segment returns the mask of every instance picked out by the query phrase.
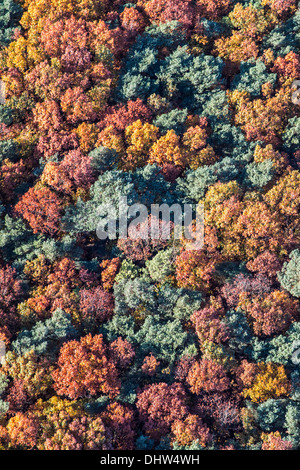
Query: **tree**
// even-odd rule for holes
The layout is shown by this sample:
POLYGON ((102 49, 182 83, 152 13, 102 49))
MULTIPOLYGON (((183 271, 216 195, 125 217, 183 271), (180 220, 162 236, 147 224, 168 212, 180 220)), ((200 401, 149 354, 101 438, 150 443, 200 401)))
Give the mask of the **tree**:
MULTIPOLYGON (((173 130, 177 134, 182 134, 187 117, 188 112, 187 109, 174 109, 166 113, 159 114, 154 121, 154 123, 159 129, 162 134, 166 134, 169 130, 173 130)), ((148 101, 150 101, 151 97, 158 96, 154 94, 149 97, 148 101)), ((160 98, 162 100, 164 98, 160 98)), ((163 102, 162 105, 163 107, 163 102)), ((159 97, 158 100, 159 101, 159 97)))
POLYGON ((300 120, 299 118, 295 116, 288 120, 287 126, 286 126, 283 134, 283 138, 285 149, 290 152, 294 152, 298 150, 300 142, 299 141, 299 130, 300 120))
POLYGON ((34 448, 36 444, 38 432, 38 420, 30 418, 23 414, 24 413, 19 412, 14 416, 10 419, 7 426, 8 434, 11 444, 17 448, 30 449, 34 448))
POLYGON ((79 144, 77 135, 74 133, 67 132, 63 130, 55 131, 50 128, 47 133, 41 136, 38 140, 35 150, 35 152, 38 158, 42 158, 46 160, 52 159, 56 154, 60 155, 64 152, 78 148, 79 144))
POLYGON ((4 369, 8 377, 13 381, 8 391, 8 395, 7 399, 10 404, 10 409, 11 413, 16 405, 18 409, 18 400, 20 391, 25 395, 25 404, 22 399, 21 400, 22 406, 19 408, 22 409, 26 403, 30 402, 36 399, 47 395, 51 389, 52 383, 51 371, 53 370, 53 367, 47 358, 40 359, 36 353, 31 350, 26 352, 24 355, 18 357, 16 353, 8 352, 4 369))
POLYGON ((10 338, 10 334, 16 331, 18 327, 19 322, 19 318, 16 307, 18 303, 21 299, 24 294, 24 286, 21 280, 16 277, 16 270, 8 266, 0 269, 0 325, 1 329, 5 336, 8 335, 10 338))
POLYGON ((110 318, 113 312, 114 303, 113 301, 113 297, 110 293, 105 291, 100 287, 96 287, 91 289, 80 289, 80 310, 82 319, 91 321, 102 322, 110 318))
POLYGON ((91 417, 86 415, 80 407, 73 401, 59 399, 55 396, 46 401, 40 400, 25 413, 18 413, 10 419, 7 426, 8 430, 8 436, 10 440, 10 447, 21 449, 54 450, 102 450, 106 446, 111 444, 106 440, 104 423, 100 417, 91 417))
POLYGON ((287 119, 290 101, 290 97, 285 89, 280 89, 275 95, 265 99, 259 98, 252 101, 249 94, 243 90, 242 92, 234 91, 232 97, 232 103, 237 102, 237 111, 235 117, 235 124, 240 125, 245 133, 247 140, 263 141, 276 147, 281 144, 280 138, 287 123, 287 119))
POLYGON ((54 387, 59 395, 65 395, 72 399, 76 399, 80 397, 93 396, 101 393, 108 394, 113 397, 117 395, 120 387, 117 369, 112 360, 107 357, 107 347, 104 343, 102 335, 93 336, 90 334, 81 338, 80 341, 73 340, 66 343, 61 347, 56 369, 52 374, 54 381, 54 387))
POLYGON ((281 267, 281 263, 275 254, 268 251, 266 251, 253 260, 248 262, 246 266, 249 271, 256 273, 260 275, 266 276, 272 280, 276 279, 277 274, 281 267))
POLYGON ((125 128, 125 136, 127 145, 126 152, 126 156, 123 166, 122 164, 123 169, 128 170, 134 169, 139 166, 144 166, 147 161, 149 151, 152 146, 158 139, 158 128, 152 125, 147 123, 143 124, 141 120, 137 120, 132 124, 125 128))
POLYGON ((8 106, 4 104, 0 104, 0 122, 1 124, 5 124, 7 126, 11 125, 13 121, 12 114, 12 109, 8 106))
POLYGON ((289 441, 282 439, 280 434, 277 430, 277 432, 268 434, 263 434, 262 439, 263 439, 262 450, 292 450, 292 443, 289 441))
POLYGON ((124 131, 126 127, 131 125, 135 122, 140 120, 143 124, 151 120, 152 114, 149 108, 144 104, 142 100, 138 98, 139 99, 134 100, 130 100, 125 103, 127 104, 119 104, 115 106, 108 107, 102 120, 100 121, 99 126, 101 130, 110 125, 119 132, 124 131))
POLYGON ((237 274, 232 280, 232 281, 224 284, 221 289, 221 293, 226 302, 228 307, 238 307, 241 305, 246 305, 248 300, 255 296, 262 298, 269 294, 271 290, 271 284, 267 277, 262 275, 255 277, 250 277, 243 274, 237 274))
POLYGON ((116 402, 109 404, 105 411, 101 415, 101 417, 105 426, 105 430, 107 442, 109 442, 114 450, 130 450, 134 449, 135 425, 133 410, 129 407, 116 402))
POLYGON ((282 429, 285 417, 286 409, 286 400, 282 399, 274 400, 275 399, 270 399, 258 405, 257 409, 257 413, 259 425, 262 430, 266 432, 274 431, 277 429, 282 429))
POLYGON ((7 46, 12 39, 14 31, 17 27, 22 14, 22 7, 17 3, 12 0, 2 0, 0 6, 0 15, 1 19, 0 28, 1 31, 0 36, 0 42, 1 46, 7 46))
POLYGON ((245 38, 241 33, 237 32, 231 36, 227 38, 221 38, 215 41, 216 53, 222 58, 229 61, 234 62, 243 62, 254 59, 257 59, 259 53, 259 49, 255 41, 251 38, 245 38))
POLYGON ((59 226, 62 213, 62 204, 57 195, 48 188, 44 187, 39 188, 37 187, 32 187, 21 198, 15 207, 16 214, 20 215, 28 222, 34 233, 39 233, 37 232, 48 234, 52 236, 58 234, 60 230, 59 226))
POLYGON ((244 6, 242 3, 238 2, 228 16, 231 22, 233 28, 231 37, 223 37, 215 41, 216 50, 220 56, 233 62, 244 62, 250 60, 257 59, 259 52, 259 47, 258 43, 269 28, 274 27, 276 23, 276 17, 264 12, 264 9, 257 7, 251 3, 244 6))
POLYGON ((248 62, 242 62, 240 68, 239 74, 236 75, 232 81, 231 88, 241 91, 245 91, 251 94, 252 97, 259 97, 262 92, 262 87, 265 83, 269 83, 274 87, 277 78, 276 73, 269 74, 267 68, 263 61, 259 61, 254 63, 248 62))
POLYGON ((220 344, 225 342, 229 337, 229 331, 224 323, 221 318, 224 311, 221 302, 215 302, 216 306, 212 301, 212 305, 205 307, 202 309, 194 312, 191 319, 195 328, 196 333, 199 339, 200 343, 207 341, 211 341, 220 344))
POLYGON ((299 250, 294 250, 289 254, 290 259, 289 262, 284 263, 282 270, 278 274, 278 278, 283 288, 287 290, 292 296, 296 297, 300 297, 300 254, 299 250))
POLYGON ((198 203, 200 199, 202 199, 205 193, 210 186, 217 182, 217 176, 214 174, 213 167, 205 166, 201 166, 194 170, 187 170, 184 175, 176 180, 177 187, 181 194, 184 202, 196 202, 198 203))
POLYGON ((277 213, 268 207, 266 203, 260 200, 255 193, 249 194, 246 201, 241 202, 240 189, 236 181, 225 184, 218 183, 210 188, 205 197, 206 217, 206 223, 212 226, 215 226, 217 230, 216 234, 221 245, 222 255, 229 259, 233 259, 237 256, 248 261, 256 257, 261 253, 267 250, 275 252, 279 249, 279 245, 285 244, 286 247, 293 243, 293 236, 287 233, 277 213), (251 196, 253 197, 251 205, 248 203, 251 196), (210 205, 210 201, 214 201, 216 205, 210 205))
POLYGON ((172 425, 172 432, 174 435, 174 441, 178 444, 182 446, 188 446, 197 440, 204 448, 210 441, 211 435, 210 435, 208 427, 204 424, 199 416, 190 414, 183 420, 176 420, 172 425))
POLYGON ((50 101, 51 100, 46 100, 42 103, 37 103, 37 104, 33 111, 33 116, 34 122, 38 127, 39 131, 44 132, 51 128, 57 130, 61 128, 63 120, 59 106, 54 100, 50 101))
MULTIPOLYGON (((119 238, 117 245, 127 258, 137 262, 142 262, 143 260, 147 260, 152 257, 154 253, 166 247, 171 243, 170 241, 174 225, 172 222, 157 219, 150 215, 147 219, 136 226, 137 234, 129 233, 127 238, 119 238), (157 224, 157 233, 152 233, 152 225, 157 224)), ((129 231, 130 233, 130 226, 129 231)))
POLYGON ((95 121, 97 115, 93 107, 92 101, 84 92, 80 87, 76 87, 72 89, 70 87, 64 94, 61 99, 61 108, 65 115, 67 120, 70 124, 77 125, 81 122, 86 121, 95 121))
POLYGON ((150 355, 146 356, 143 362, 141 369, 144 374, 146 374, 151 377, 154 376, 158 369, 160 365, 160 363, 151 352, 150 355))
POLYGON ((134 35, 143 32, 146 26, 146 20, 143 14, 135 8, 131 7, 126 7, 123 11, 120 16, 122 27, 129 32, 134 35))
POLYGON ((220 255, 216 252, 210 253, 206 253, 202 250, 182 250, 182 252, 177 256, 175 261, 176 271, 176 280, 179 288, 180 287, 196 290, 207 290, 212 282, 217 263, 221 261, 220 255))
POLYGON ((195 170, 200 166, 207 165, 211 165, 216 162, 218 158, 215 153, 214 150, 207 142, 209 134, 207 127, 208 125, 206 118, 203 118, 201 124, 203 125, 198 125, 189 127, 183 136, 182 142, 184 146, 184 150, 186 154, 186 157, 189 167, 195 170))
POLYGON ((178 319, 164 322, 157 315, 153 316, 148 316, 144 322, 142 327, 135 336, 135 341, 139 346, 140 354, 144 357, 152 353, 160 361, 162 365, 164 364, 167 370, 172 371, 177 358, 191 350, 195 355, 195 346, 193 336, 184 331, 183 327, 178 319))
POLYGON ((52 360, 57 356, 62 343, 70 340, 78 336, 78 333, 71 323, 70 315, 67 314, 63 311, 58 309, 53 312, 52 317, 43 321, 38 321, 31 330, 23 329, 12 343, 13 350, 19 355, 24 355, 30 351, 32 351, 38 356, 42 356, 44 355, 52 360))
MULTIPOLYGON (((229 17, 234 27, 244 34, 253 37, 258 37, 265 32, 265 30, 271 25, 268 25, 266 16, 264 10, 253 5, 252 4, 244 6, 240 3, 235 5, 233 10, 229 13, 229 17)), ((275 21, 270 14, 268 20, 275 21)))
POLYGON ((291 323, 298 318, 298 302, 290 298, 289 295, 282 291, 275 290, 263 297, 265 298, 255 297, 248 304, 247 300, 244 307, 251 320, 254 333, 260 336, 268 336, 281 333, 287 330, 291 323))
POLYGON ((274 65, 271 72, 275 72, 280 78, 280 81, 284 82, 288 79, 292 79, 294 80, 298 78, 300 73, 300 60, 299 55, 291 51, 284 57, 279 57, 275 60, 274 65))
POLYGON ((217 20, 224 16, 228 13, 231 6, 231 0, 221 0, 213 1, 197 0, 196 5, 197 11, 201 17, 207 18, 211 20, 217 20))
POLYGON ((12 202, 14 200, 16 191, 20 184, 22 184, 22 180, 28 178, 28 170, 25 164, 22 159, 15 163, 13 163, 6 158, 0 168, 0 193, 4 200, 8 202, 12 202))
POLYGON ((297 170, 293 170, 287 175, 285 175, 278 180, 270 190, 266 193, 264 197, 268 205, 274 210, 276 206, 278 211, 286 217, 288 216, 291 217, 291 221, 293 221, 293 218, 297 217, 299 206, 299 198, 300 194, 297 183, 300 178, 300 174, 297 170))
POLYGON ((199 362, 195 362, 192 366, 187 376, 186 380, 189 386, 192 393, 196 394, 200 394, 201 391, 210 392, 222 392, 229 389, 230 383, 225 371, 223 367, 219 364, 214 361, 207 359, 203 359, 199 362))
POLYGON ((48 437, 46 432, 42 434, 38 448, 40 450, 101 450, 106 447, 106 441, 103 422, 99 417, 94 418, 83 416, 69 420, 67 413, 61 413, 59 417, 61 421, 60 426, 58 425, 56 416, 50 417, 48 426, 52 427, 48 437), (53 432, 53 428, 59 428, 53 432))
POLYGON ((145 2, 144 8, 146 13, 152 22, 158 23, 164 23, 176 20, 182 24, 184 28, 190 28, 193 24, 193 16, 194 12, 192 0, 178 0, 175 2, 168 0, 160 0, 158 1, 152 0, 145 2))
POLYGON ((270 7, 273 10, 280 16, 287 14, 287 13, 290 14, 295 11, 296 7, 295 0, 287 0, 289 1, 283 3, 279 0, 263 0, 261 5, 266 5, 270 7))
POLYGON ((59 163, 50 161, 45 165, 43 173, 41 177, 41 182, 48 185, 58 192, 70 194, 76 191, 80 188, 86 190, 94 181, 91 157, 84 156, 79 149, 68 151, 61 163, 59 163))
POLYGON ((257 372, 256 373, 251 386, 244 389, 243 394, 245 397, 249 397, 254 403, 260 403, 269 399, 273 399, 288 395, 290 388, 290 384, 284 368, 282 365, 278 365, 271 363, 259 363, 257 372))
POLYGON ((204 394, 197 399, 196 406, 195 408, 199 417, 205 422, 209 423, 210 427, 221 436, 222 440, 227 440, 233 432, 238 432, 241 427, 241 416, 240 403, 237 397, 228 395, 228 393, 216 392, 218 393, 209 393, 204 394))
POLYGON ((89 153, 90 161, 90 165, 94 171, 97 175, 101 173, 110 169, 116 168, 117 162, 117 153, 115 150, 100 146, 101 147, 97 147, 89 153))
POLYGON ((149 158, 149 164, 153 164, 155 163, 161 166, 166 163, 172 163, 181 166, 185 166, 185 161, 183 153, 180 147, 180 142, 178 137, 172 129, 154 143, 150 151, 149 158))
POLYGON ((157 282, 162 282, 171 276, 174 272, 174 267, 173 263, 175 254, 173 248, 169 248, 160 251, 151 259, 146 261, 146 266, 152 279, 157 282))
POLYGON ((184 418, 187 414, 187 408, 185 403, 186 397, 184 390, 181 384, 175 383, 171 385, 162 382, 157 384, 147 385, 144 389, 139 392, 136 405, 138 410, 140 419, 147 435, 154 439, 158 439, 169 431, 174 421, 184 418))
POLYGON ((133 346, 125 339, 119 337, 114 341, 110 344, 109 348, 110 356, 114 362, 117 366, 123 368, 127 368, 132 362, 135 356, 135 352, 133 346))
POLYGON ((101 279, 102 283, 104 289, 108 291, 113 288, 114 283, 115 279, 120 267, 120 260, 118 257, 110 260, 103 260, 100 265, 102 269, 101 275, 101 279))

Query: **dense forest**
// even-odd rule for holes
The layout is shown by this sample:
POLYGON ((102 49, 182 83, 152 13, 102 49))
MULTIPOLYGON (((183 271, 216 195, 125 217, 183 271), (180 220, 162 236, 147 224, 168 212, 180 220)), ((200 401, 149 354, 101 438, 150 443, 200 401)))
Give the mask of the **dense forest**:
POLYGON ((296 93, 300 83, 300 9, 297 0, 132 0, 131 4, 121 0, 0 0, 0 72, 1 86, 0 123, 0 339, 5 348, 0 367, 0 450, 284 450, 299 449, 300 405, 300 223, 300 93, 296 93), (205 211, 204 244, 201 250, 188 250, 186 238, 100 240, 96 233, 98 206, 115 204, 126 195, 129 204, 203 204, 205 211))

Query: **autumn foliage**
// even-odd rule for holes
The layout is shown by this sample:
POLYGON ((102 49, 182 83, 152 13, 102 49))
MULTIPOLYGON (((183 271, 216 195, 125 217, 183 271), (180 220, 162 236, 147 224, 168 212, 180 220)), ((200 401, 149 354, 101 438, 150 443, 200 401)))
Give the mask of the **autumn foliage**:
POLYGON ((299 401, 300 229, 300 107, 299 1, 293 0, 134 0, 0 0, 0 450, 186 451, 191 450, 299 450, 299 401), (197 216, 204 212, 204 246, 191 245, 187 231, 176 237, 176 216, 163 217, 163 208, 180 206, 184 219, 192 206, 191 236, 195 235, 197 216), (115 237, 99 239, 99 222, 114 223, 121 198, 126 198, 129 209, 127 238, 121 231, 121 223, 116 224, 115 237), (137 219, 142 205, 148 209, 147 216, 137 219))

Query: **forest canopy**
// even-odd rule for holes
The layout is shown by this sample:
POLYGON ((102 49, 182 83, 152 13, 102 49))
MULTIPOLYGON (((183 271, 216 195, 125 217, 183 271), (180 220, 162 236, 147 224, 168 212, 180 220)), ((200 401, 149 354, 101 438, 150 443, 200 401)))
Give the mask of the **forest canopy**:
MULTIPOLYGON (((299 450, 300 396, 300 247, 300 96, 296 95, 300 77, 300 9, 298 0, 131 0, 0 0, 0 265, 0 340, 6 351, 0 366, 0 450, 299 450), (148 239, 137 237, 101 240, 96 233, 97 207, 116 204, 126 195, 128 205, 202 204, 205 211, 203 248, 190 250, 186 238, 175 239, 173 220, 169 221, 170 238, 148 239)), ((150 215, 142 227, 148 229, 152 222, 150 215)))

